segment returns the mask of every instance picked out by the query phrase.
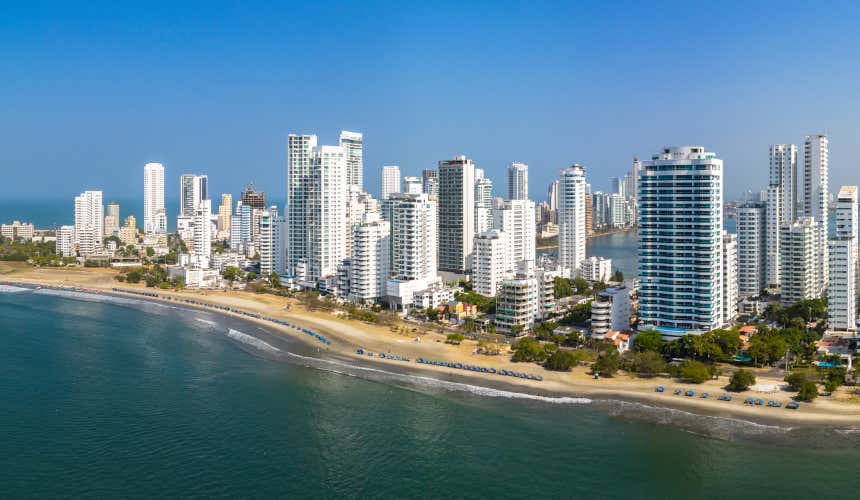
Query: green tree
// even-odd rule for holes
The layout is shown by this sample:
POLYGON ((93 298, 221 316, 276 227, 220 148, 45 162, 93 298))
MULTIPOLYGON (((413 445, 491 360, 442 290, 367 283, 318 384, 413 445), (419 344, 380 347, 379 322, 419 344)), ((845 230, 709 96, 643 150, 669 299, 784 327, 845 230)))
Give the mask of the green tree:
POLYGON ((242 274, 243 274, 241 269, 235 266, 227 266, 223 272, 222 277, 229 282, 232 287, 233 282, 237 280, 242 278, 242 274))
POLYGON ((571 285, 570 280, 562 277, 555 277, 554 280, 554 297, 558 299, 559 298, 569 297, 573 294, 573 290, 571 285))
POLYGON ((146 247, 146 253, 147 257, 153 257, 155 254, 155 250, 151 247, 146 247))
POLYGON ((628 352, 626 355, 626 367, 627 371, 641 375, 651 376, 665 371, 666 364, 661 355, 654 351, 648 350, 640 352, 628 352))
POLYGON ((680 377, 684 380, 694 383, 701 383, 712 378, 712 372, 710 368, 702 362, 694 360, 685 360, 680 367, 680 377))
POLYGON ((735 372, 730 379, 729 388, 736 391, 742 391, 747 389, 755 384, 756 378, 754 374, 747 370, 740 369, 735 372))
POLYGON ((661 334, 656 330, 645 330, 638 333, 635 338, 633 345, 637 351, 647 351, 660 352, 664 344, 661 334))
POLYGON ((804 380, 801 385, 798 394, 798 399, 809 402, 813 400, 819 396, 817 386, 814 382, 808 380, 804 380))
POLYGON ((134 269, 129 271, 126 275, 126 282, 131 283, 138 283, 142 280, 143 273, 141 269, 134 269))
POLYGON ((616 282, 622 282, 624 281, 624 277, 623 273, 620 269, 616 269, 614 273, 611 278, 611 281, 616 282))
POLYGON ((588 293, 590 287, 588 281, 582 278, 577 277, 573 279, 572 283, 577 295, 584 295, 588 293))
POLYGON ((514 362, 542 362, 546 360, 547 356, 546 350, 543 347, 538 341, 532 338, 523 338, 514 345, 514 353, 511 359, 514 362))
POLYGON ((597 359, 592 366, 592 372, 604 376, 613 376, 621 367, 621 359, 619 353, 613 348, 599 355, 597 359))
POLYGON ((247 273, 246 278, 247 281, 252 281, 257 279, 257 274, 254 272, 252 271, 247 273))
POLYGON ((558 371, 569 371, 579 363, 583 359, 582 351, 573 351, 558 349, 551 353, 544 364, 544 367, 549 370, 558 371))
POLYGON ((281 288, 281 279, 277 272, 272 272, 267 275, 267 280, 272 288, 276 289, 281 288))

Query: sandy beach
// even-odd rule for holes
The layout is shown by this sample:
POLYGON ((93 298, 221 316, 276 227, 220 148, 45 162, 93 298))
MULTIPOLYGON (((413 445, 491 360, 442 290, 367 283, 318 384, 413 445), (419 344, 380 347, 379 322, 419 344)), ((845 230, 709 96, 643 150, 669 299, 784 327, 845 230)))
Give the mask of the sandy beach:
MULTIPOLYGON (((504 347, 501 355, 476 355, 476 341, 465 341, 459 346, 444 343, 444 336, 428 329, 423 325, 404 322, 396 329, 340 318, 337 313, 308 311, 295 300, 277 296, 240 291, 186 290, 181 291, 148 289, 144 286, 117 282, 114 270, 91 268, 34 268, 24 264, 4 263, 0 265, 0 282, 61 287, 74 287, 98 293, 121 293, 112 289, 155 292, 164 300, 192 299, 204 303, 231 307, 287 321, 319 332, 332 340, 333 345, 321 347, 321 356, 338 358, 357 365, 371 366, 485 387, 549 397, 576 397, 593 399, 616 399, 681 410, 695 414, 731 418, 766 424, 807 426, 820 425, 842 428, 860 427, 860 393, 855 387, 843 387, 832 397, 820 397, 812 403, 802 403, 800 410, 744 405, 743 400, 746 396, 790 402, 795 393, 780 390, 759 392, 751 390, 733 395, 735 400, 727 402, 716 399, 729 381, 726 376, 701 384, 685 384, 666 377, 642 378, 621 374, 611 378, 592 379, 587 367, 577 367, 571 372, 551 372, 534 363, 513 363, 504 347), (420 357, 536 374, 543 376, 543 382, 420 364, 414 361, 420 357), (411 358, 410 363, 357 355, 358 348, 378 353, 390 353, 411 358), (696 390, 696 397, 673 395, 675 388, 696 390), (666 388, 663 394, 654 390, 659 384, 666 388), (710 399, 697 396, 703 392, 710 392, 710 399)), ((310 337, 268 321, 262 321, 272 331, 280 331, 317 347, 322 344, 310 337)), ((767 377, 759 369, 757 386, 782 387, 782 378, 767 377)))

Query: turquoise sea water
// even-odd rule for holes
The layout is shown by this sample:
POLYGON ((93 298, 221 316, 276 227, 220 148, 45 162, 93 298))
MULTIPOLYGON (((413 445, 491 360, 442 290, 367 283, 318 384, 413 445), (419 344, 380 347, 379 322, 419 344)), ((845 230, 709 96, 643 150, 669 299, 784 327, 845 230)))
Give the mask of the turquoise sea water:
POLYGON ((186 310, 140 301, 40 291, 0 292, 0 482, 4 497, 207 497, 416 498, 439 497, 500 498, 796 498, 820 495, 832 498, 854 498, 858 484, 856 441, 834 447, 797 446, 753 438, 758 434, 786 432, 748 423, 731 423, 723 440, 651 421, 671 421, 674 413, 634 406, 623 412, 609 404, 556 403, 514 398, 503 392, 455 390, 445 384, 321 364, 288 353, 315 357, 316 352, 284 335, 267 332, 255 325, 206 312, 186 310), (643 422, 634 417, 651 412, 662 416, 643 422))

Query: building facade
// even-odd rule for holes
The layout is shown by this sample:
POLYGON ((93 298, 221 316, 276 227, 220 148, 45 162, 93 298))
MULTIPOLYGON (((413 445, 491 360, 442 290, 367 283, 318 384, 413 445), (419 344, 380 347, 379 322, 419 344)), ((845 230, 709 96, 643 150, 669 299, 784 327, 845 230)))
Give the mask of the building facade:
POLYGON ((780 250, 781 302, 788 307, 802 300, 820 298, 820 289, 818 279, 818 273, 815 268, 818 262, 818 225, 813 217, 800 217, 792 224, 783 226, 780 239, 781 243, 780 250))
POLYGON ((585 197, 586 193, 585 168, 580 165, 574 165, 561 171, 558 188, 559 207, 558 212, 559 236, 559 264, 565 277, 571 279, 578 276, 582 262, 586 257, 585 197))
POLYGON ((464 156, 458 156, 451 160, 445 160, 438 163, 439 192, 438 219, 438 238, 439 244, 438 267, 440 271, 463 275, 471 271, 475 228, 475 167, 472 161, 464 156))
POLYGON ((381 190, 380 196, 383 200, 388 199, 392 194, 400 192, 401 184, 400 166, 392 165, 382 167, 381 190))
POLYGON ((738 268, 738 287, 740 299, 759 296, 767 287, 767 260, 769 256, 767 249, 767 216, 766 203, 760 202, 749 202, 737 207, 738 268))
POLYGON ((723 251, 723 270, 722 274, 723 282, 723 323, 727 325, 732 323, 736 319, 738 312, 739 293, 738 274, 738 239, 736 234, 723 231, 722 245, 723 251))
POLYGON ((657 329, 665 337, 675 337, 690 333, 700 333, 719 328, 723 322, 722 236, 723 226, 723 162, 716 155, 699 146, 665 148, 643 164, 639 182, 639 241, 638 245, 640 298, 639 329, 657 329))
POLYGON ((828 327, 830 331, 857 332, 857 284, 858 234, 858 205, 857 186, 841 186, 836 201, 836 224, 835 233, 829 242, 830 273, 828 291, 828 327))
POLYGON ((348 186, 355 186, 363 190, 363 136, 361 133, 348 131, 341 131, 339 139, 339 145, 344 149, 346 168, 346 181, 348 186))
POLYGON ((151 162, 144 165, 144 232, 147 234, 166 234, 167 229, 166 214, 164 203, 164 168, 162 164, 151 162))
POLYGON ((514 162, 507 168, 507 200, 526 200, 529 198, 528 191, 528 165, 521 163, 514 162))

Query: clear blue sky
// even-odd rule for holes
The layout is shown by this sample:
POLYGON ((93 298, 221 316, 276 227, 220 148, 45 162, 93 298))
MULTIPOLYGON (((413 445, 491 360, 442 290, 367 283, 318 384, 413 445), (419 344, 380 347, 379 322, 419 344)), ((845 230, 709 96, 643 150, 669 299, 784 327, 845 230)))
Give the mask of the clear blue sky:
POLYGON ((765 185, 769 143, 802 141, 803 134, 825 132, 831 136, 831 188, 860 181, 860 128, 860 44, 858 3, 728 2, 511 3, 493 2, 306 2, 265 6, 247 2, 146 2, 134 7, 121 2, 40 3, 5 4, 0 19, 0 137, 3 176, 0 197, 69 197, 86 188, 105 190, 105 198, 140 199, 143 163, 156 160, 166 164, 168 197, 175 199, 180 172, 209 173, 212 193, 237 192, 250 180, 279 200, 285 193, 285 142, 287 133, 318 133, 323 143, 335 143, 341 128, 365 133, 365 186, 378 193, 381 165, 398 163, 406 176, 459 153, 470 156, 495 179, 497 194, 504 191, 504 167, 513 160, 530 164, 531 195, 540 200, 559 167, 582 162, 595 189, 607 189, 610 176, 623 175, 633 155, 647 156, 664 145, 701 144, 725 160, 728 197, 765 185))

